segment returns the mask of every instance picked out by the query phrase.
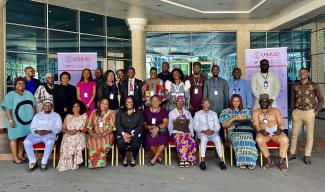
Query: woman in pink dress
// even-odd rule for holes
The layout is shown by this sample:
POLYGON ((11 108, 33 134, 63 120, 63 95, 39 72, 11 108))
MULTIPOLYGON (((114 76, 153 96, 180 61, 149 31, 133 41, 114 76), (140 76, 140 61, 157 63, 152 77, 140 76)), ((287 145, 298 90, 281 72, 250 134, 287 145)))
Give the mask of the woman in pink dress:
POLYGON ((86 105, 87 109, 86 113, 87 113, 88 117, 95 108, 95 104, 94 101, 96 94, 96 83, 93 81, 92 76, 90 69, 87 69, 87 68, 83 70, 82 73, 80 81, 77 85, 77 98, 80 100, 86 105))

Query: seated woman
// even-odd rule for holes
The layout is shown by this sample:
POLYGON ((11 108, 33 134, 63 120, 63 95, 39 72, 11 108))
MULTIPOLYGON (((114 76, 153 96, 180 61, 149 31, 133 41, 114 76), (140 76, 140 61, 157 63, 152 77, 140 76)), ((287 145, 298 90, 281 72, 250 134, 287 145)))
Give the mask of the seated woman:
POLYGON ((105 167, 107 164, 107 155, 112 146, 114 140, 114 136, 113 132, 115 125, 115 114, 113 110, 109 110, 109 102, 107 98, 103 98, 99 100, 99 105, 98 109, 93 111, 90 116, 88 120, 87 127, 89 135, 88 138, 87 145, 89 153, 88 164, 88 168, 96 168, 105 167))
POLYGON ((176 108, 172 110, 169 114, 169 119, 168 128, 175 141, 176 145, 176 150, 177 150, 180 162, 179 161, 179 166, 183 168, 184 166, 187 167, 196 164, 196 156, 197 144, 193 138, 194 134, 193 125, 193 119, 190 112, 184 108, 184 104, 185 100, 183 96, 178 96, 175 102, 176 108))
POLYGON ((65 117, 63 125, 62 132, 64 133, 61 145, 60 152, 60 158, 57 169, 60 171, 74 170, 79 168, 79 164, 83 163, 83 159, 82 152, 86 146, 86 142, 85 137, 83 131, 86 125, 87 119, 86 108, 82 101, 77 100, 72 103, 68 110, 69 114, 65 117))
POLYGON ((117 113, 116 123, 117 139, 117 146, 123 160, 122 165, 127 168, 128 162, 126 152, 128 147, 132 152, 132 156, 130 166, 133 167, 136 165, 136 159, 139 150, 141 146, 141 136, 143 128, 143 115, 141 111, 134 108, 134 100, 133 96, 128 96, 125 100, 125 107, 117 113))
POLYGON ((219 120, 223 127, 223 128, 227 129, 228 134, 228 138, 231 142, 234 148, 236 159, 236 164, 242 169, 247 169, 245 168, 253 169, 255 168, 258 155, 258 150, 257 152, 256 144, 253 137, 253 134, 249 132, 234 132, 235 127, 234 122, 237 120, 244 120, 251 119, 251 113, 249 109, 243 109, 243 105, 242 100, 240 95, 234 94, 231 98, 229 108, 223 110, 220 116, 219 120))
POLYGON ((161 159, 161 154, 163 154, 165 147, 168 143, 169 135, 167 127, 168 123, 168 113, 166 109, 160 107, 161 101, 159 95, 155 95, 150 98, 150 107, 145 109, 144 112, 144 117, 145 121, 144 128, 146 129, 145 134, 145 148, 150 148, 150 149, 153 154, 153 158, 148 163, 148 165, 152 166, 153 165, 158 161, 158 163, 163 164, 164 162, 162 158, 161 159))

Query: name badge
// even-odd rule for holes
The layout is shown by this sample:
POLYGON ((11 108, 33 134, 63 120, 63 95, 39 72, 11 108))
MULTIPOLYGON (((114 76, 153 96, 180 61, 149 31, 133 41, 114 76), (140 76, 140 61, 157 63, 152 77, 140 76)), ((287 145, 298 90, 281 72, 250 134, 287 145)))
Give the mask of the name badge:
POLYGON ((268 86, 268 81, 264 81, 264 87, 267 88, 268 86))
POLYGON ((129 91, 129 95, 133 95, 132 96, 134 95, 134 91, 129 91))
POLYGON ((194 94, 197 95, 199 91, 198 88, 195 88, 194 90, 194 94))
POLYGON ((232 94, 236 94, 236 89, 233 89, 232 94))
POLYGON ((267 119, 263 119, 263 121, 266 125, 268 122, 268 120, 267 119))
POLYGON ((218 90, 215 90, 214 92, 214 96, 215 94, 217 97, 218 93, 218 90))
POLYGON ((99 127, 103 127, 104 125, 103 121, 100 121, 99 123, 99 127))
POLYGON ((85 99, 86 98, 88 98, 88 93, 86 91, 84 94, 85 99))
POLYGON ((154 125, 156 124, 156 118, 152 118, 152 120, 151 124, 154 125))
POLYGON ((114 98, 114 94, 112 92, 109 97, 110 100, 113 100, 114 98))

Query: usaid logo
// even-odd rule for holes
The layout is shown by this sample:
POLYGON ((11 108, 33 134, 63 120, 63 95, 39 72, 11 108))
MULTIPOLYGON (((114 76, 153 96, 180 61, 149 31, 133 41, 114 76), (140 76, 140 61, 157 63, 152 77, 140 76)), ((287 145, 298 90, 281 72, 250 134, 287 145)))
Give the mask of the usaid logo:
POLYGON ((66 62, 68 63, 83 62, 90 62, 91 60, 91 58, 89 57, 73 56, 67 56, 66 58, 66 62))

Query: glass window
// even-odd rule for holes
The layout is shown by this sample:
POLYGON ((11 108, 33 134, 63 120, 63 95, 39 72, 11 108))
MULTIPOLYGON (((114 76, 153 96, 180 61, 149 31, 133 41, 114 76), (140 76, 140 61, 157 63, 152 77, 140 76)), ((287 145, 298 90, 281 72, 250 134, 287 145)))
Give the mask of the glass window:
POLYGON ((100 37, 87 35, 81 35, 80 38, 80 51, 83 52, 97 52, 97 56, 100 57, 106 57, 105 53, 106 51, 106 45, 105 41, 106 41, 104 37, 100 37))
POLYGON ((214 33, 213 34, 213 43, 236 43, 236 32, 216 32, 214 33))
POLYGON ((8 0, 6 4, 6 18, 7 22, 28 25, 43 27, 46 27, 46 4, 36 2, 28 0, 8 0))
POLYGON ((31 66, 36 70, 35 77, 41 80, 42 82, 45 78, 45 76, 47 69, 47 57, 46 55, 38 54, 33 54, 27 53, 29 54, 21 53, 14 53, 8 52, 6 58, 6 67, 7 81, 7 85, 13 85, 14 79, 19 76, 25 76, 24 71, 25 67, 30 66, 31 66))
POLYGON ((265 44, 266 42, 266 32, 251 32, 250 35, 250 39, 251 43, 260 44, 265 44))
POLYGON ((7 30, 6 35, 6 46, 8 51, 17 51, 30 52, 34 52, 45 53, 46 51, 46 30, 37 28, 19 26, 8 24, 7 23, 6 30, 7 30))
POLYGON ((59 77, 58 76, 58 59, 56 58, 49 58, 49 72, 53 73, 54 75, 55 82, 56 81, 60 81, 59 77))
POLYGON ((62 7, 55 6, 51 5, 49 5, 48 8, 48 19, 49 25, 48 23, 49 28, 64 30, 68 31, 72 31, 77 32, 78 27, 77 26, 77 10, 74 10, 62 7))
POLYGON ((192 44, 210 44, 212 43, 213 35, 215 34, 211 33, 192 33, 192 38, 191 40, 192 44))
POLYGON ((80 12, 80 31, 81 33, 85 33, 99 35, 105 36, 104 20, 104 16, 91 13, 84 12, 80 12))
POLYGON ((119 19, 111 17, 107 17, 107 36, 111 37, 115 37, 129 39, 131 38, 129 28, 126 22, 127 21, 123 19, 119 19))
POLYGON ((131 44, 129 40, 107 39, 107 57, 112 58, 126 59, 130 59, 131 57, 131 44))
POLYGON ((67 52, 78 52, 78 34, 65 32, 55 31, 50 30, 49 33, 49 51, 50 53, 67 52))
POLYGON ((147 53, 154 54, 158 54, 167 55, 170 53, 169 44, 169 33, 147 33, 146 44, 146 49, 147 53))

